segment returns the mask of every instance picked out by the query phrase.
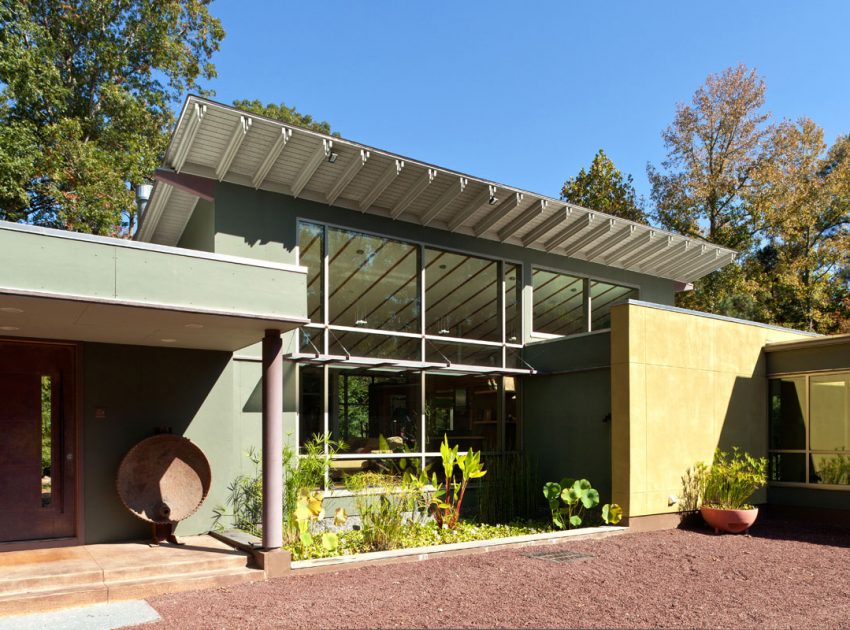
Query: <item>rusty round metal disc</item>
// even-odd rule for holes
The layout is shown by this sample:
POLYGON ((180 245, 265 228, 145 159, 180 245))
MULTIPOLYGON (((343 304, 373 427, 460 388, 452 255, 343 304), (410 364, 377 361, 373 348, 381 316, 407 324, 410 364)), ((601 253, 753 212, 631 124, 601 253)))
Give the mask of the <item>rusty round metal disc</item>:
POLYGON ((203 452, 187 438, 168 434, 163 434, 150 437, 138 443, 126 454, 119 467, 117 477, 117 491, 124 505, 137 517, 145 521, 164 524, 184 520, 198 509, 206 497, 211 484, 211 471, 209 463, 203 452))

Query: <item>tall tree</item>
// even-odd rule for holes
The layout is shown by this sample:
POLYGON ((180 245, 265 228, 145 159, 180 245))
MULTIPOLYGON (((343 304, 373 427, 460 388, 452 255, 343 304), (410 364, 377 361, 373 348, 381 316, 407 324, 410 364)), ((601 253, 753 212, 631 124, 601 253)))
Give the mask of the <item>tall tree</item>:
POLYGON ((258 100, 237 100, 232 104, 238 109, 249 112, 268 118, 286 123, 295 125, 326 134, 331 134, 331 128, 330 124, 324 121, 316 121, 309 115, 300 113, 293 107, 288 107, 285 103, 275 104, 271 103, 265 104, 258 100))
POLYGON ((637 197, 631 174, 624 177, 601 148, 594 157, 588 170, 583 167, 575 177, 570 177, 563 185, 561 195, 563 200, 595 210, 634 221, 647 223, 647 216, 643 208, 643 201, 637 197))
POLYGON ((0 218, 101 234, 120 232, 122 216, 129 221, 123 230, 132 232, 135 215, 133 187, 150 178, 163 153, 174 118, 171 106, 188 90, 202 91, 197 81, 217 76, 210 60, 224 35, 220 22, 208 13, 209 0, 1 0, 0 5, 0 218))
POLYGON ((841 327, 842 302, 847 296, 850 265, 850 137, 841 138, 828 152, 821 128, 805 117, 796 122, 783 122, 775 127, 769 141, 768 156, 755 176, 758 187, 752 203, 765 222, 763 242, 748 271, 752 291, 764 306, 766 321, 821 332, 832 332, 841 327))
MULTIPOLYGON (((679 103, 673 121, 662 135, 667 154, 659 169, 649 164, 648 175, 652 188, 655 221, 662 226, 685 235, 705 238, 714 243, 747 252, 752 248, 761 220, 754 214, 748 200, 754 189, 753 175, 765 156, 765 143, 770 131, 767 113, 763 112, 765 83, 754 71, 742 65, 710 76, 694 94, 689 104, 679 103)), ((682 298, 683 305, 714 312, 727 312, 741 302, 736 296, 743 290, 740 266, 732 266, 698 282, 696 290, 682 298)))

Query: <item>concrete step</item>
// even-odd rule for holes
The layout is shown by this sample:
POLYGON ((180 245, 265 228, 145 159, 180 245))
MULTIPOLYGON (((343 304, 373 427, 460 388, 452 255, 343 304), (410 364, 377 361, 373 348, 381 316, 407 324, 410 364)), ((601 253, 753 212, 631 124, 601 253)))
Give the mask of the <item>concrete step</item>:
POLYGON ((108 602, 108 588, 101 582, 99 585, 63 586, 50 590, 35 591, 26 593, 16 593, 0 595, 0 617, 29 614, 82 606, 104 603, 108 602))

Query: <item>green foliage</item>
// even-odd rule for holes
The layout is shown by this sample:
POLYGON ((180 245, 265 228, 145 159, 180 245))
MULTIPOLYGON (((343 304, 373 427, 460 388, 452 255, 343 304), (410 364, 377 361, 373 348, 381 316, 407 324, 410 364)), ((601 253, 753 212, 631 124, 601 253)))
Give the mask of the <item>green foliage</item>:
POLYGON ((708 470, 708 466, 703 462, 697 462, 691 469, 689 467, 681 479, 682 487, 682 493, 679 504, 679 511, 683 513, 691 513, 695 512, 699 509, 706 477, 708 470))
POLYGON ((52 395, 51 378, 47 376, 41 378, 41 413, 42 417, 41 460, 41 464, 42 470, 49 470, 52 465, 52 395))
POLYGON ((364 546, 369 550, 376 551, 396 548, 404 533, 406 522, 416 523, 422 520, 427 500, 425 487, 427 480, 409 470, 403 477, 372 472, 363 472, 349 476, 346 480, 346 488, 356 494, 355 502, 361 519, 364 546))
POLYGON ((576 176, 568 179, 562 187, 561 198, 574 204, 637 222, 648 223, 647 216, 643 208, 643 199, 638 199, 631 174, 625 178, 601 148, 593 159, 589 170, 582 169, 576 176))
POLYGON ((125 233, 134 230, 136 208, 131 187, 150 179, 162 156, 175 117, 170 106, 190 90, 201 91, 197 81, 217 76, 210 61, 224 35, 220 22, 209 13, 207 0, 165 0, 161 2, 90 0, 46 0, 38 2, 7 0, 0 5, 0 218, 99 234, 120 233, 123 216, 125 233))
POLYGON ((818 477, 818 482, 822 484, 843 485, 850 485, 850 457, 841 454, 837 454, 830 457, 824 457, 816 465, 816 473, 818 477))
POLYGON ((481 522, 494 524, 499 523, 506 523, 532 519, 538 516, 539 504, 537 493, 540 483, 538 469, 527 455, 515 453, 487 456, 487 477, 479 486, 476 493, 478 502, 477 517, 481 522))
POLYGON ((588 525, 592 514, 598 523, 600 518, 605 524, 614 525, 619 523, 623 515, 622 508, 616 504, 605 504, 598 515, 594 509, 600 504, 599 493, 587 479, 581 479, 564 478, 559 482, 547 482, 543 487, 543 494, 549 505, 553 524, 560 529, 570 529, 588 525))
POLYGON ((767 482, 767 459, 754 457, 734 447, 731 454, 717 449, 712 465, 705 474, 701 493, 703 505, 723 509, 747 509, 753 507, 747 503, 755 491, 765 486, 767 482))
MULTIPOLYGON (((312 116, 300 113, 293 107, 289 107, 282 102, 278 105, 273 103, 265 104, 258 100, 237 100, 232 103, 238 109, 254 113, 261 116, 286 123, 302 127, 325 134, 331 134, 331 129, 330 124, 324 121, 315 121, 312 116)), ((338 133, 332 134, 338 136, 338 133)))
MULTIPOLYGON (((321 522, 324 517, 323 494, 319 492, 302 489, 299 493, 293 518, 297 525, 299 548, 303 550, 314 545, 314 539, 311 529, 314 524, 321 522)), ((339 545, 339 539, 337 533, 324 531, 320 537, 322 548, 330 553, 335 552, 339 545)), ((335 522, 339 525, 344 524, 344 515, 339 515, 339 509, 335 522)))
POLYGON ((467 487, 470 480, 481 478, 486 475, 486 471, 481 467, 480 452, 476 452, 471 449, 464 455, 458 455, 458 446, 449 447, 447 434, 440 448, 445 480, 439 488, 434 474, 432 484, 438 488, 431 499, 431 509, 438 527, 451 529, 455 528, 459 522, 460 512, 467 487), (456 466, 459 470, 461 479, 459 483, 454 479, 456 466))
MULTIPOLYGON (((438 528, 432 521, 420 523, 410 523, 404 526, 393 548, 402 549, 456 543, 541 533, 547 531, 547 527, 539 525, 491 525, 468 522, 461 522, 453 529, 438 528)), ((323 547, 320 541, 314 540, 312 546, 304 547, 289 542, 286 547, 292 554, 294 560, 319 558, 367 552, 372 549, 365 539, 363 530, 349 530, 337 532, 338 547, 333 551, 329 551, 323 547)))
POLYGON ((220 528, 222 527, 221 521, 226 517, 230 517, 233 527, 257 536, 261 535, 262 509, 263 502, 262 491, 261 455, 252 447, 246 455, 253 467, 251 474, 241 474, 229 484, 226 506, 217 506, 214 510, 215 515, 214 526, 220 528))

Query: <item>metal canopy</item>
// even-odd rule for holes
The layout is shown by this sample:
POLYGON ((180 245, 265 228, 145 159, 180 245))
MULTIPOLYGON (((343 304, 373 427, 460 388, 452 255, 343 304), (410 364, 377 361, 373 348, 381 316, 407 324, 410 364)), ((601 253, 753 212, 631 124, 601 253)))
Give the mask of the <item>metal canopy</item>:
POLYGON ((523 369, 465 365, 459 364, 418 361, 395 360, 317 353, 289 353, 283 355, 283 359, 301 364, 324 365, 332 365, 344 367, 374 369, 390 368, 402 371, 421 371, 466 374, 485 374, 528 375, 538 373, 533 369, 523 369))
MULTIPOLYGON (((262 189, 384 217, 557 254, 686 283, 691 282, 734 261, 736 251, 667 232, 495 182, 488 181, 356 143, 257 116, 192 95, 186 101, 165 157, 165 167, 180 173, 262 189)), ((191 192, 160 179, 156 184, 136 238, 169 245, 177 243, 198 199, 191 192)))

